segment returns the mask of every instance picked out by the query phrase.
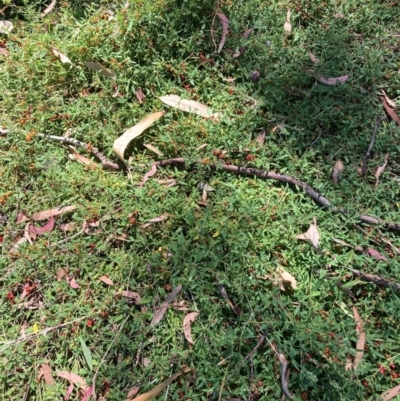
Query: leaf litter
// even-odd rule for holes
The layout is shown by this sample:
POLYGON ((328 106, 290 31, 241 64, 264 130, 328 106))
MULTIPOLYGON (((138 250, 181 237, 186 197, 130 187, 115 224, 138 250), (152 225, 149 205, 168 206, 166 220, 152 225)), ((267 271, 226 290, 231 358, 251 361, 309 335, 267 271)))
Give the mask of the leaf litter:
POLYGON ((141 226, 144 228, 145 228, 153 224, 164 221, 168 219, 168 216, 164 214, 159 216, 158 216, 150 220, 141 226))
POLYGON ((39 378, 43 377, 46 385, 49 386, 53 386, 55 383, 54 378, 53 378, 50 366, 48 363, 42 363, 40 368, 39 373, 38 379, 41 379, 39 378))
POLYGON ((154 163, 151 168, 144 176, 142 181, 139 186, 142 188, 146 182, 147 182, 150 177, 154 176, 157 172, 157 165, 154 163))
POLYGON ((42 16, 44 16, 50 13, 54 8, 56 4, 57 0, 53 0, 45 10, 43 11, 42 16))
POLYGON ((86 382, 82 377, 75 373, 68 371, 61 371, 57 373, 57 376, 67 380, 72 384, 78 385, 85 393, 87 391, 89 387, 86 382))
POLYGON ((150 324, 153 326, 161 321, 170 303, 172 302, 182 289, 182 285, 177 285, 179 286, 175 287, 160 306, 155 308, 152 320, 150 324))
POLYGON ((343 84, 349 79, 349 75, 346 75, 338 77, 334 77, 326 78, 318 75, 317 78, 318 81, 324 84, 329 86, 333 86, 339 84, 339 83, 343 84))
POLYGON ((289 34, 292 30, 292 26, 290 20, 291 16, 291 12, 289 9, 287 12, 286 20, 284 24, 284 31, 289 34))
POLYGON ((351 370, 356 371, 363 357, 366 339, 366 335, 364 329, 364 323, 359 314, 357 309, 355 305, 353 305, 353 313, 356 324, 356 331, 358 339, 356 345, 356 354, 354 358, 353 362, 347 362, 344 370, 351 370))
POLYGON ((106 77, 111 78, 115 78, 116 76, 115 72, 103 66, 101 63, 97 62, 84 62, 84 65, 88 68, 106 77))
POLYGON ((222 34, 218 48, 218 53, 220 53, 226 41, 228 33, 229 33, 229 21, 227 17, 223 14, 221 13, 217 13, 218 16, 222 26, 222 34))
POLYGON ((191 312, 184 317, 183 324, 183 329, 184 335, 186 339, 189 343, 194 344, 194 343, 191 332, 191 323, 195 321, 195 320, 199 314, 198 312, 191 312))
POLYGON ((381 100, 385 109, 388 114, 392 119, 394 121, 398 124, 400 125, 400 118, 395 112, 389 105, 385 97, 381 97, 381 100))
POLYGON ((310 224, 310 226, 308 230, 304 233, 296 236, 297 239, 305 240, 309 240, 314 247, 314 248, 318 249, 320 240, 320 235, 318 231, 316 217, 314 217, 314 222, 310 224))
POLYGON ((69 58, 64 54, 57 49, 58 48, 52 47, 51 49, 54 55, 63 63, 64 63, 68 64, 73 65, 73 64, 69 58))

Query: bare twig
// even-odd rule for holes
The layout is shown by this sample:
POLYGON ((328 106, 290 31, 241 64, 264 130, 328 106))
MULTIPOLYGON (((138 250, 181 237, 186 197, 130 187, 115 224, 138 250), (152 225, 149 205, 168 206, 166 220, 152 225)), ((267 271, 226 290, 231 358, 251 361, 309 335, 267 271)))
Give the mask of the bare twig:
POLYGON ((223 298, 225 299, 229 306, 236 315, 240 315, 241 314, 239 308, 235 307, 229 297, 224 286, 221 285, 217 285, 218 288, 223 298))
POLYGON ((368 163, 371 155, 371 153, 376 137, 380 125, 386 118, 386 116, 381 116, 378 120, 374 128, 372 137, 368 149, 364 158, 362 169, 362 175, 365 176, 367 172, 368 163))
POLYGON ((349 270, 356 276, 365 281, 374 282, 372 283, 386 287, 391 287, 396 290, 400 290, 400 284, 394 283, 389 280, 382 277, 370 274, 365 273, 355 269, 347 268, 349 270))

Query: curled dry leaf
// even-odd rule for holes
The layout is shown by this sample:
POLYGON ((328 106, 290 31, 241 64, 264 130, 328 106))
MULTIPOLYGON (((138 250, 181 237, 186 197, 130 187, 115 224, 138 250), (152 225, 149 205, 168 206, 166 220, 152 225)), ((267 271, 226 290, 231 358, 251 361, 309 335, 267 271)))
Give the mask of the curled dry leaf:
POLYGON ((37 221, 46 220, 51 218, 52 217, 76 210, 78 208, 75 206, 61 206, 56 208, 47 210, 37 213, 32 216, 32 220, 37 221))
POLYGON ((177 378, 183 374, 184 373, 188 373, 192 369, 185 367, 179 371, 175 373, 169 378, 156 387, 152 390, 133 399, 132 401, 149 401, 156 397, 177 378))
POLYGON ((184 317, 183 324, 183 331, 186 339, 189 343, 194 344, 191 333, 191 322, 194 322, 197 317, 200 314, 197 312, 193 312, 188 314, 184 317))
POLYGON ((53 9, 56 4, 57 0, 53 0, 45 10, 43 11, 42 16, 44 16, 50 13, 53 9))
POLYGON ((51 49, 54 55, 63 63, 69 64, 73 65, 73 64, 69 58, 64 54, 59 51, 59 50, 54 47, 51 48, 51 49))
POLYGON ((54 227, 54 223, 55 221, 53 217, 51 217, 48 222, 44 226, 40 227, 36 227, 32 224, 29 225, 29 231, 30 235, 34 234, 35 235, 40 235, 43 233, 52 231, 54 227))
POLYGON ((291 13, 289 9, 287 12, 286 20, 284 24, 284 31, 287 33, 291 33, 292 29, 292 26, 290 22, 291 13))
POLYGON ((352 369, 356 371, 362 359, 364 352, 365 345, 366 339, 366 335, 363 327, 364 323, 359 314, 356 307, 353 304, 353 313, 356 324, 356 331, 358 338, 356 345, 356 355, 352 363, 347 362, 345 369, 348 370, 352 369))
POLYGON ((94 164, 91 160, 84 156, 78 153, 72 146, 68 145, 67 144, 67 148, 70 154, 69 155, 73 160, 77 160, 79 162, 84 165, 92 165, 94 164))
POLYGON ((64 401, 67 401, 72 393, 74 388, 74 384, 72 383, 71 383, 68 388, 66 393, 64 397, 64 401))
POLYGON ((395 103, 389 98, 384 90, 382 90, 382 95, 383 93, 384 98, 389 106, 393 108, 396 108, 397 107, 396 103, 395 103))
POLYGON ((109 69, 108 69, 101 64, 97 62, 84 62, 84 65, 90 69, 100 74, 109 78, 115 78, 116 75, 115 72, 109 69))
POLYGON ((320 61, 315 55, 310 52, 309 55, 310 58, 313 63, 316 64, 320 62, 320 61))
POLYGON ((13 25, 11 21, 0 21, 0 33, 9 34, 13 29, 13 25))
POLYGON ((136 395, 139 391, 140 390, 140 386, 134 386, 128 390, 127 397, 125 400, 126 401, 131 401, 136 395))
POLYGON ((332 175, 332 179, 335 184, 338 184, 340 180, 340 175, 344 170, 344 166, 341 160, 337 160, 333 168, 332 175))
POLYGON ((22 212, 18 212, 16 224, 19 224, 27 221, 30 219, 22 212))
POLYGON ((317 76, 317 80, 322 83, 326 85, 332 86, 336 85, 340 83, 344 83, 348 80, 349 76, 350 75, 344 75, 344 76, 332 78, 325 78, 321 76, 317 76))
POLYGON ((317 226, 316 217, 314 217, 314 223, 310 224, 310 226, 308 230, 304 233, 297 236, 295 237, 298 239, 305 240, 309 240, 314 247, 318 249, 319 244, 320 240, 320 235, 318 231, 317 226))
POLYGON ((151 326, 157 324, 162 319, 166 311, 169 304, 173 301, 180 291, 181 291, 182 287, 183 286, 179 285, 177 287, 173 289, 171 293, 170 293, 162 304, 157 308, 155 308, 153 317, 151 322, 151 326))
POLYGON ((68 284, 69 284, 72 289, 76 289, 80 288, 80 285, 76 282, 75 278, 68 276, 66 276, 66 280, 68 284))
POLYGON ((146 97, 146 96, 140 88, 136 90, 135 94, 137 99, 140 104, 143 104, 144 100, 146 97))
POLYGON ((113 286, 114 284, 113 282, 108 276, 104 275, 100 277, 99 276, 99 280, 106 284, 106 285, 113 286))
POLYGON ((171 107, 176 108, 182 111, 196 114, 206 118, 213 118, 218 120, 220 116, 219 113, 215 113, 207 106, 199 102, 180 98, 178 95, 166 95, 159 98, 163 103, 171 107))
POLYGON ((162 152, 158 149, 152 145, 150 144, 143 144, 144 148, 145 147, 154 153, 161 157, 163 156, 162 152))
POLYGON ((66 371, 62 371, 57 373, 57 376, 63 378, 67 380, 72 384, 76 384, 77 385, 85 392, 87 391, 89 387, 84 379, 80 376, 72 372, 66 371))
POLYGON ((290 399, 294 399, 293 395, 289 392, 288 386, 289 382, 289 375, 288 362, 284 354, 279 352, 277 352, 278 359, 280 364, 281 384, 282 390, 285 396, 289 398, 290 399))
POLYGON ((389 105, 385 98, 386 97, 381 97, 381 100, 385 109, 388 114, 396 123, 400 125, 400 118, 389 105))
POLYGON ((165 111, 160 111, 162 112, 157 112, 150 115, 141 120, 138 124, 128 129, 125 133, 115 140, 113 146, 113 150, 122 161, 124 160, 124 153, 126 148, 132 140, 140 135, 148 128, 157 120, 162 117, 165 113, 165 111))
POLYGON ((154 218, 150 220, 141 227, 145 228, 155 223, 157 223, 168 219, 168 216, 166 215, 161 215, 159 216, 154 218))
POLYGON ((155 163, 154 163, 149 171, 145 174, 141 183, 140 182, 140 187, 144 187, 142 186, 147 182, 149 178, 155 175, 157 171, 157 167, 155 163))
POLYGON ((227 17, 223 14, 221 13, 219 13, 217 14, 220 20, 222 27, 222 34, 218 49, 218 53, 220 53, 226 41, 227 36, 229 31, 229 21, 227 17))
POLYGON ((297 282, 295 278, 289 273, 280 268, 278 268, 277 272, 279 279, 279 288, 283 291, 284 291, 289 287, 293 288, 291 289, 296 289, 297 287, 297 282))
POLYGON ((385 156, 385 159, 383 165, 378 167, 375 174, 376 181, 375 186, 375 190, 377 189, 380 181, 380 177, 381 175, 385 170, 386 166, 388 162, 389 157, 389 153, 388 152, 385 156))
POLYGON ((39 378, 43 376, 45 383, 48 386, 53 386, 55 383, 54 379, 52 376, 50 365, 46 363, 42 363, 41 366, 39 374, 39 378))

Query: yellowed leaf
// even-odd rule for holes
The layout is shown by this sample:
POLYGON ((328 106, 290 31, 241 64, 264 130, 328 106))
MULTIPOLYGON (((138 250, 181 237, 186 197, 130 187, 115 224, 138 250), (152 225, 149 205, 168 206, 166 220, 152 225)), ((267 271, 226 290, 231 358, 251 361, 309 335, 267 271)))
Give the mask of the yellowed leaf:
POLYGON ((160 111, 162 112, 157 112, 150 115, 141 120, 138 124, 130 128, 122 135, 114 141, 113 148, 114 151, 121 160, 124 160, 124 154, 125 150, 128 145, 132 140, 140 135, 148 128, 157 120, 162 117, 165 113, 165 111, 160 111))
POLYGON ((194 344, 191 333, 191 322, 194 322, 197 317, 200 314, 197 312, 191 312, 184 317, 183 324, 183 331, 186 339, 189 343, 194 344))
POLYGON ((158 396, 166 387, 170 385, 173 381, 184 373, 188 373, 191 369, 186 367, 175 373, 169 378, 156 387, 152 390, 133 399, 133 401, 149 401, 158 396))
POLYGON ((176 95, 166 95, 158 98, 164 103, 171 107, 176 108, 182 111, 192 113, 208 118, 213 118, 217 119, 221 116, 217 113, 214 113, 209 107, 199 102, 191 100, 183 99, 176 95))

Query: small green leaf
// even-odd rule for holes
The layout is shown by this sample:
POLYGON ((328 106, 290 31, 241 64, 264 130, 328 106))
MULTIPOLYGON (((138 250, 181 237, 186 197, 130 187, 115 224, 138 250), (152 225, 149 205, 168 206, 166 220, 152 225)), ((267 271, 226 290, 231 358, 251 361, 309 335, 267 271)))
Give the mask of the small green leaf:
POLYGON ((79 338, 81 344, 84 356, 90 370, 91 372, 93 369, 93 362, 92 355, 90 350, 87 346, 84 340, 80 337, 79 338))

